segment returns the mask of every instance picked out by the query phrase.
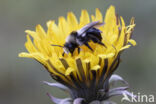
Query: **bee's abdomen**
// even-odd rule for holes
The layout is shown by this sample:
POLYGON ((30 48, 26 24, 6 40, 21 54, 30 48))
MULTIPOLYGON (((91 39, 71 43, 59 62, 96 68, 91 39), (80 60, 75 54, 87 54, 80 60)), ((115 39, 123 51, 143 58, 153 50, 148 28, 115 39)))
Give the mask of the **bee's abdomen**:
POLYGON ((91 38, 97 37, 96 38, 101 41, 102 40, 101 31, 100 30, 95 28, 90 28, 92 29, 89 29, 86 33, 87 36, 91 38))
POLYGON ((92 28, 88 30, 86 34, 88 38, 94 42, 95 43, 96 43, 102 40, 101 31, 100 30, 95 28, 92 28))

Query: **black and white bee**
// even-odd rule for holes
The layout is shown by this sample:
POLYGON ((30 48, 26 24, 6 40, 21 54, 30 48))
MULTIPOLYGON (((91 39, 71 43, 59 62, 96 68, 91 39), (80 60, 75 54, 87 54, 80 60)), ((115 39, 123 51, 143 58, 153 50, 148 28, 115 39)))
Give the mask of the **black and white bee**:
POLYGON ((71 32, 69 36, 66 39, 64 46, 57 45, 53 45, 51 46, 56 46, 63 47, 64 52, 63 53, 62 55, 64 56, 65 52, 67 54, 71 53, 72 55, 74 51, 77 47, 78 49, 78 54, 80 51, 80 46, 84 45, 88 47, 92 52, 93 50, 89 44, 88 43, 88 42, 93 41, 95 43, 97 43, 105 47, 106 47, 104 43, 102 43, 102 40, 101 31, 95 27, 103 26, 101 25, 105 24, 98 21, 95 22, 92 22, 86 25, 79 30, 71 32))

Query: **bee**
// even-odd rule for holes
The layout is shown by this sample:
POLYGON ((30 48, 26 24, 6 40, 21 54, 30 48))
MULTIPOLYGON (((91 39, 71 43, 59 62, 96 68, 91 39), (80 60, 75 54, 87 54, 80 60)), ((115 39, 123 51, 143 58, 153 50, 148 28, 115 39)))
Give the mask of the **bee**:
POLYGON ((93 50, 89 44, 87 43, 91 41, 93 42, 101 45, 105 47, 107 46, 103 43, 102 42, 102 38, 101 34, 102 32, 98 29, 96 27, 104 25, 105 24, 98 21, 94 21, 96 22, 92 22, 86 25, 79 30, 76 31, 72 31, 68 37, 67 37, 64 45, 63 46, 59 45, 51 45, 54 46, 58 46, 63 48, 64 52, 63 51, 62 56, 64 56, 64 54, 69 54, 70 52, 73 56, 73 53, 77 47, 78 49, 78 53, 80 53, 80 46, 84 45, 88 47, 92 52, 93 50))

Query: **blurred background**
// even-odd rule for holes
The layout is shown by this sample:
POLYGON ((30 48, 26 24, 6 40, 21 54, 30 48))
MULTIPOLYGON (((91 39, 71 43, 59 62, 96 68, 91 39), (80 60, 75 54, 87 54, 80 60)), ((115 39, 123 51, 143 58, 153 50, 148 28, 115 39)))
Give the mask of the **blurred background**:
MULTIPOLYGON (((122 61, 116 73, 120 75, 129 82, 132 91, 136 94, 139 92, 142 94, 146 94, 148 95, 152 94, 156 96, 156 80, 155 82, 156 74, 156 16, 156 0, 0 0, 0 104, 52 104, 48 97, 46 95, 47 92, 49 92, 57 97, 64 97, 68 95, 58 89, 50 87, 41 83, 44 81, 55 82, 51 78, 48 73, 43 67, 33 59, 21 58, 18 57, 18 53, 26 51, 24 44, 26 40, 26 35, 24 31, 27 29, 34 30, 36 25, 40 24, 46 29, 46 22, 49 20, 56 20, 60 16, 66 16, 67 11, 72 11, 79 17, 82 9, 87 9, 90 14, 94 14, 95 8, 99 8, 104 15, 106 10, 110 5, 114 5, 116 7, 116 11, 119 15, 123 16, 126 23, 128 25, 131 17, 134 16, 136 19, 136 25, 133 37, 137 42, 138 45, 129 49, 122 54, 122 61)), ((119 103, 122 96, 113 98, 114 102, 115 101, 119 103)), ((130 104, 125 102, 124 104, 130 104)))

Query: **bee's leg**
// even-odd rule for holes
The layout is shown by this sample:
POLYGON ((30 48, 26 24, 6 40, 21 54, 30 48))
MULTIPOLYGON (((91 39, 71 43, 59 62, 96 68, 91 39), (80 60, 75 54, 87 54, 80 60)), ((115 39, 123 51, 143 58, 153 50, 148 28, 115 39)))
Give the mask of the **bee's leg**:
POLYGON ((65 52, 64 53, 63 51, 62 56, 64 56, 65 52))
POLYGON ((71 53, 71 56, 73 56, 73 53, 71 53))
POLYGON ((98 43, 98 44, 102 45, 107 48, 107 46, 105 44, 100 41, 102 40, 100 40, 96 37, 91 35, 90 37, 93 37, 91 39, 94 43, 98 43))
POLYGON ((80 52, 80 48, 78 46, 78 55, 80 52))
POLYGON ((101 45, 102 45, 107 48, 107 46, 103 43, 100 41, 96 42, 101 45))
POLYGON ((99 40, 96 36, 92 36, 91 34, 90 38, 91 36, 91 40, 95 43, 99 43, 98 44, 102 45, 107 48, 105 44, 100 41, 102 40, 99 40))
POLYGON ((92 52, 93 50, 88 43, 85 43, 86 47, 87 46, 92 52))

